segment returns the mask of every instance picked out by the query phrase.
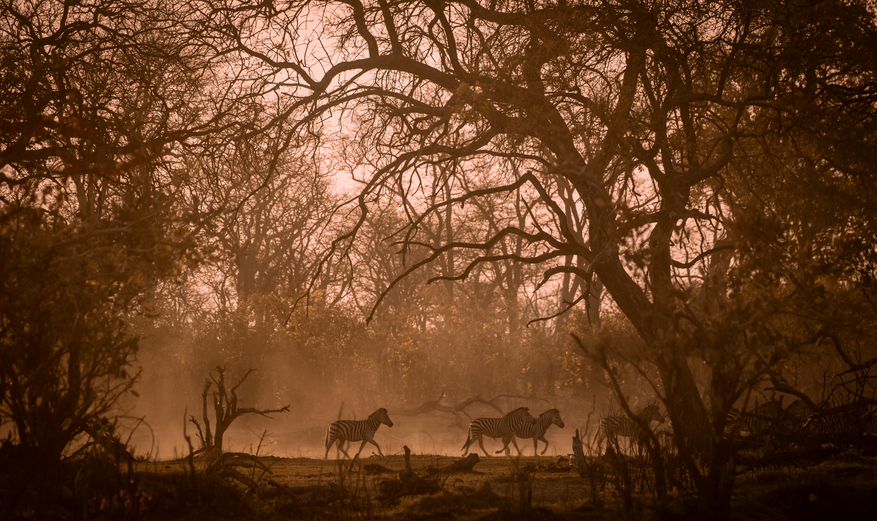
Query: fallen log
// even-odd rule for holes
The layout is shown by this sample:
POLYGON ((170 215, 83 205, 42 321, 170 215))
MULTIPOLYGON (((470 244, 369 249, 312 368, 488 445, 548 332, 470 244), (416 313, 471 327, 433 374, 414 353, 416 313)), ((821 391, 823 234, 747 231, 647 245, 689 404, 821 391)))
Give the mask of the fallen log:
POLYGON ((440 491, 441 487, 436 479, 432 478, 425 478, 418 475, 413 471, 410 462, 410 449, 404 445, 406 469, 399 472, 399 479, 391 480, 385 480, 378 483, 379 499, 386 504, 396 504, 401 497, 408 496, 430 494, 440 491))
POLYGON ((388 473, 394 473, 394 470, 379 464, 369 463, 362 466, 364 472, 368 475, 374 475, 388 473))
POLYGON ((473 467, 481 461, 477 453, 470 453, 465 457, 458 460, 446 467, 440 469, 432 468, 427 470, 428 473, 433 474, 450 474, 468 472, 478 472, 473 470, 473 467))
POLYGON ((290 498, 297 503, 315 506, 323 506, 343 498, 344 494, 343 489, 332 483, 315 485, 297 486, 292 486, 284 485, 273 480, 266 480, 265 485, 270 485, 290 498))

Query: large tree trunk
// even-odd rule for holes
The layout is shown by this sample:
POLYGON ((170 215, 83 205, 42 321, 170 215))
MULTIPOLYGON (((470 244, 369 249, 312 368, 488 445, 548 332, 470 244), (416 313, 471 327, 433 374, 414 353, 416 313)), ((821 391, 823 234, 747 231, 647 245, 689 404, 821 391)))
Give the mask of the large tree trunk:
POLYGON ((638 332, 652 354, 652 360, 657 366, 666 398, 666 407, 674 432, 675 442, 688 472, 701 494, 706 493, 705 482, 696 462, 696 457, 707 457, 710 451, 709 420, 708 411, 703 401, 685 356, 677 342, 677 332, 674 326, 672 301, 659 302, 660 294, 655 296, 657 303, 650 302, 639 286, 630 278, 616 255, 597 266, 596 271, 610 294, 638 332))

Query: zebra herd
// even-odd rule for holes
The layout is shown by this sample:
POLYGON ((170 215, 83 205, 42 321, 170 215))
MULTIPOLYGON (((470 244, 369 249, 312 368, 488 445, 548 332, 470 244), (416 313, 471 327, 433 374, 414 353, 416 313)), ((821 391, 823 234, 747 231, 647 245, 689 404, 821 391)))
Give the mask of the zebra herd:
MULTIPOLYGON (((503 448, 496 453, 505 451, 506 455, 510 455, 509 443, 513 444, 519 455, 523 455, 516 442, 516 438, 532 438, 534 443, 534 455, 538 450, 538 441, 542 440, 545 444, 542 454, 546 452, 549 444, 543 435, 552 424, 563 429, 564 423, 557 409, 551 409, 540 414, 538 418, 534 418, 527 407, 520 407, 499 418, 476 418, 469 425, 466 442, 462 448, 464 457, 468 452, 469 447, 477 441, 485 455, 490 456, 483 446, 483 437, 497 438, 503 440, 503 448)), ((338 420, 332 423, 326 435, 324 460, 328 458, 328 454, 332 445, 336 444, 336 455, 339 450, 346 458, 350 458, 343 446, 348 442, 363 441, 355 457, 359 455, 367 443, 374 445, 378 450, 379 455, 384 456, 374 436, 381 424, 393 427, 393 421, 389 418, 387 409, 381 408, 372 413, 366 420, 338 420)))
MULTIPOLYGON (((816 410, 799 398, 784 408, 781 400, 772 400, 756 405, 753 410, 744 412, 730 411, 726 423, 726 435, 752 440, 783 438, 815 443, 850 444, 863 435, 877 436, 877 408, 863 412, 855 403, 832 407, 826 402, 819 403, 816 410)), ((474 419, 469 425, 466 439, 462 449, 464 457, 476 441, 486 456, 490 456, 483 444, 484 437, 500 439, 504 446, 496 452, 510 454, 510 442, 521 456, 523 454, 515 439, 533 439, 535 456, 538 452, 538 441, 544 442, 543 456, 548 449, 549 443, 545 437, 546 430, 554 424, 563 429, 564 423, 557 409, 550 409, 533 418, 527 407, 520 407, 499 418, 486 417, 474 419)), ((337 442, 336 453, 340 451, 345 457, 350 458, 344 447, 347 442, 362 441, 357 457, 368 442, 374 445, 382 457, 382 450, 373 437, 381 424, 394 427, 386 408, 379 408, 365 420, 339 420, 332 423, 326 435, 324 459, 328 458, 330 447, 337 442)), ((595 439, 598 448, 605 441, 618 448, 619 437, 626 438, 632 443, 654 422, 663 423, 664 418, 657 404, 651 403, 635 413, 637 420, 619 414, 602 417, 595 439)))
POLYGON ((877 436, 877 411, 854 402, 836 405, 824 401, 817 404, 815 409, 803 400, 797 399, 784 408, 781 399, 757 404, 753 411, 742 413, 731 411, 728 418, 728 425, 732 433, 751 438, 768 437, 785 437, 804 442, 841 444, 854 442, 859 436, 877 436))
MULTIPOLYGON (((863 406, 854 402, 833 405, 826 401, 820 402, 815 408, 799 398, 784 408, 780 399, 757 403, 751 410, 741 411, 733 409, 727 414, 724 433, 726 437, 736 439, 742 448, 769 444, 775 448, 791 444, 804 447, 825 445, 840 446, 849 446, 861 441, 864 436, 877 436, 877 409, 863 406)), ((607 441, 607 451, 610 445, 618 450, 620 437, 627 438, 630 445, 642 441, 645 427, 652 431, 652 422, 663 423, 663 416, 654 402, 635 413, 638 422, 625 415, 609 415, 601 420, 595 440, 598 449, 607 441)), ((670 435, 668 427, 657 433, 670 435)), ((712 435, 704 432, 704 438, 712 435)))

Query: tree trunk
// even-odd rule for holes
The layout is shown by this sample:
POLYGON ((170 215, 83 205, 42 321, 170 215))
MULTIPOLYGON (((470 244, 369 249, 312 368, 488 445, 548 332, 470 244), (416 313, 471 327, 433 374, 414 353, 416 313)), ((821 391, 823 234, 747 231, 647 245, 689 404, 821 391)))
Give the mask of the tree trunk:
POLYGON ((675 435, 675 441, 689 473, 700 491, 703 485, 702 476, 695 462, 695 456, 708 456, 711 437, 705 436, 710 432, 708 411, 703 401, 687 361, 678 344, 672 313, 650 302, 625 270, 616 256, 601 264, 596 270, 608 291, 636 329, 653 355, 652 360, 656 364, 667 400, 665 404, 675 435))

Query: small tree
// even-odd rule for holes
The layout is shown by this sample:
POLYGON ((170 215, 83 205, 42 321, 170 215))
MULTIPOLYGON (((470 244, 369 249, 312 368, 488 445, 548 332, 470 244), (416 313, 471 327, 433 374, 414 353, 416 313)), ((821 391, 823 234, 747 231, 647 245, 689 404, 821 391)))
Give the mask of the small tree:
POLYGON ((198 430, 198 436, 201 442, 201 448, 196 452, 212 452, 221 453, 223 449, 223 440, 225 432, 237 418, 246 414, 258 414, 270 418, 267 414, 289 412, 290 404, 277 409, 260 410, 254 407, 238 408, 238 398, 235 392, 243 382, 255 369, 250 369, 230 389, 225 384, 225 367, 217 365, 216 370, 217 376, 209 375, 205 382, 202 394, 202 416, 204 424, 204 429, 192 414, 190 420, 198 430), (213 403, 213 413, 215 421, 215 432, 211 431, 210 421, 208 411, 208 395, 214 383, 217 389, 212 393, 213 403))

